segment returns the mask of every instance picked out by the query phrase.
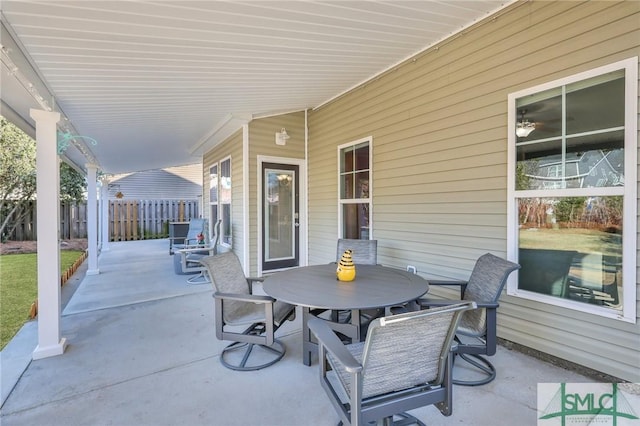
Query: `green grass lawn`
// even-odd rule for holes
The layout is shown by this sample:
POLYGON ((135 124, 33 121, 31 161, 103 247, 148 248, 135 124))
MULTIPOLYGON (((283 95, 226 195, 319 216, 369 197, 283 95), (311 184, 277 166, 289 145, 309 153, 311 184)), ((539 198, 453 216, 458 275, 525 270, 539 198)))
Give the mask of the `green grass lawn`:
POLYGON ((523 248, 564 250, 575 250, 584 253, 598 252, 608 256, 619 257, 622 255, 622 238, 621 234, 617 234, 609 233, 593 229, 569 228, 554 229, 544 228, 532 228, 528 229, 521 229, 519 235, 519 246, 523 248))
MULTIPOLYGON (((34 252, 27 254, 0 255, 0 350, 6 345, 29 318, 29 312, 31 305, 37 298, 37 256, 34 252)), ((67 270, 83 253, 82 251, 64 250, 60 252, 61 258, 61 272, 67 270)))

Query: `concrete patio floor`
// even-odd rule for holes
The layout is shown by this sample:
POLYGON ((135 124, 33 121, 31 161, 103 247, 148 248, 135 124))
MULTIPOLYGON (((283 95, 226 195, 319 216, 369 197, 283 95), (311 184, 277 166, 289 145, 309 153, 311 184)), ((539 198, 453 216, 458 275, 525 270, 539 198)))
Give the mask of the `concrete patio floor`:
MULTIPOLYGON (((301 363, 300 315, 277 332, 287 349, 285 357, 275 365, 256 372, 237 372, 226 369, 219 362, 219 353, 226 343, 217 341, 214 329, 212 290, 210 285, 187 285, 185 276, 175 275, 166 240, 112 243, 99 257, 100 275, 79 276, 77 288, 63 310, 62 333, 69 345, 64 355, 30 362, 30 356, 37 343, 37 323, 29 322, 2 352, 2 391, 4 403, 0 420, 3 425, 291 425, 336 425, 338 418, 319 384, 317 360, 308 368, 301 363)), ((454 390, 454 415, 444 418, 435 407, 427 407, 411 412, 429 425, 535 425, 537 421, 537 383, 594 382, 592 379, 500 346, 492 361, 498 367, 498 378, 488 385, 474 388, 456 386, 454 390)), ((465 374, 463 367, 458 365, 455 374, 465 374)))

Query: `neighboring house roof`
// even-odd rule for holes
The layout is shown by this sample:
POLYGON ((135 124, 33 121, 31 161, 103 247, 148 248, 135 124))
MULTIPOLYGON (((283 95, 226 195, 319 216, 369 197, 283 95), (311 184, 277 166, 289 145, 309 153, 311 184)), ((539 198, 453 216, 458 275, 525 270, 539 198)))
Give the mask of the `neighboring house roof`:
POLYGON ((109 198, 114 199, 118 198, 127 199, 198 199, 202 194, 202 166, 200 162, 196 164, 116 175, 109 182, 109 198), (118 197, 119 192, 122 196, 118 197))
POLYGON ((564 163, 566 177, 563 178, 559 170, 563 164, 561 155, 551 156, 539 160, 538 174, 527 175, 536 181, 535 189, 540 189, 554 187, 562 187, 562 182, 566 182, 568 188, 579 188, 613 186, 623 185, 624 181, 624 149, 617 149, 609 151, 595 150, 584 153, 567 154, 564 163))

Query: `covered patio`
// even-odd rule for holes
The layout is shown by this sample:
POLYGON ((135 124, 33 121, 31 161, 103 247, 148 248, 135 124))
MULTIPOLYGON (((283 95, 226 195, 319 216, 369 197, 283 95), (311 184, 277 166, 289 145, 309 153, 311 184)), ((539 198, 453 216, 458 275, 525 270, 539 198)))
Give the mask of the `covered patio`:
MULTIPOLYGON (((423 408, 414 414, 431 424, 536 424, 538 383, 640 381, 637 260, 637 111, 640 2, 484 1, 467 2, 268 2, 160 2, 84 3, 5 1, 2 6, 2 115, 36 138, 38 149, 38 183, 39 321, 29 323, 2 354, 2 420, 9 424, 334 424, 338 421, 319 384, 316 361, 308 368, 301 363, 301 317, 277 331, 289 350, 282 361, 265 370, 244 374, 223 369, 218 358, 225 343, 215 340, 211 287, 186 285, 184 276, 174 275, 165 240, 110 243, 105 210, 110 175, 200 162, 204 181, 201 217, 224 222, 221 248, 235 252, 248 275, 335 260, 336 239, 351 235, 380 241, 378 264, 399 269, 413 268, 427 280, 467 278, 477 258, 488 252, 516 261, 519 255, 519 199, 613 197, 625 226, 606 228, 623 257, 617 306, 601 306, 551 293, 528 292, 513 279, 500 301, 498 330, 500 338, 603 374, 591 379, 500 346, 494 360, 499 378, 484 387, 455 389, 453 418, 443 418, 435 408, 423 408), (59 303, 57 166, 62 159, 87 175, 89 260, 76 292, 59 303), (585 112, 612 111, 615 119, 593 129, 576 125, 590 122, 588 114, 566 115, 559 106, 561 127, 526 103, 552 89, 590 88, 611 77, 615 83, 618 109, 609 109, 596 90, 584 100, 585 112), (283 220, 292 251, 290 265, 267 265, 267 206, 275 206, 273 193, 266 191, 270 169, 295 177, 280 184, 294 200, 283 220), (602 181, 602 187, 567 188, 566 155, 612 149, 620 153, 615 179, 602 181), (560 164, 543 170, 553 185, 519 189, 520 153, 538 145, 531 161, 548 158, 546 129, 554 128, 560 164), (528 141, 515 130, 526 121, 522 106, 538 129, 528 141), (566 138, 586 136, 590 136, 567 151, 566 138)), ((540 215, 532 236, 555 231, 555 218, 540 215)), ((543 241, 545 247, 567 240, 556 232, 543 241)))
MULTIPOLYGON (((37 323, 29 322, 3 352, 2 377, 2 422, 7 425, 34 425, 110 424, 119 425, 335 425, 338 418, 319 384, 317 360, 308 368, 301 363, 300 315, 277 332, 288 349, 282 361, 268 368, 250 373, 230 371, 219 363, 218 356, 225 343, 215 338, 212 292, 211 285, 188 285, 184 276, 174 275, 165 240, 112 243, 111 249, 100 256, 101 274, 84 276, 81 269, 63 292, 74 292, 65 302, 61 329, 69 344, 64 356, 30 361, 37 342, 37 323)), ((482 387, 454 387, 454 416, 444 417, 433 407, 416 410, 414 414, 430 425, 462 424, 497 425, 535 424, 537 417, 537 382, 594 382, 590 378, 501 346, 494 358, 499 374, 494 382, 482 387)), ((454 374, 463 376, 466 372, 459 367, 454 374)))

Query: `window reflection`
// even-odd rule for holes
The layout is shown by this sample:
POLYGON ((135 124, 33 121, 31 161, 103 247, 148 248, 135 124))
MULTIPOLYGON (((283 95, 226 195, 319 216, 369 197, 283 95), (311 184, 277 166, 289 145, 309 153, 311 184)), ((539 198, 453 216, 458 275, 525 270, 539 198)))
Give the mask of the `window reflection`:
POLYGON ((566 102, 567 134, 583 133, 608 128, 624 126, 624 116, 618 113, 624 110, 624 76, 622 72, 607 74, 588 80, 567 85, 566 102), (593 102, 604 95, 607 97, 607 102, 593 102))
POLYGON ((637 137, 631 130, 637 117, 633 114, 637 101, 635 89, 638 59, 633 58, 520 91, 509 96, 510 143, 514 149, 509 159, 509 167, 513 174, 508 193, 517 207, 507 213, 514 227, 509 229, 508 244, 518 257, 521 268, 517 280, 508 284, 508 293, 526 299, 631 322, 635 321, 636 277, 628 271, 623 278, 623 237, 624 239, 624 270, 635 271, 637 260, 634 249, 637 239, 635 218, 628 218, 623 229, 623 210, 636 204, 636 166, 625 169, 625 157, 637 151, 637 137))
MULTIPOLYGON (((577 188, 610 187, 622 186, 624 182, 624 151, 621 146, 623 142, 619 141, 620 147, 613 147, 609 149, 596 149, 565 153, 564 155, 551 151, 532 153, 530 159, 517 162, 516 171, 516 189, 521 190, 550 189, 577 188)), ((586 147, 583 143, 582 147, 586 147)))
POLYGON ((609 187, 622 186, 624 181, 624 71, 616 71, 556 88, 522 97, 516 100, 517 122, 528 121, 534 123, 535 129, 525 137, 517 137, 516 147, 517 165, 516 190, 547 190, 573 188, 609 187))
POLYGON ((354 204, 343 204, 343 228, 342 232, 343 238, 354 239, 369 239, 369 203, 356 203, 354 204))
POLYGON ((609 196, 604 197, 525 198, 519 199, 518 211, 519 219, 519 262, 522 267, 519 272, 518 289, 614 308, 621 310, 622 280, 622 218, 623 196, 609 196))

